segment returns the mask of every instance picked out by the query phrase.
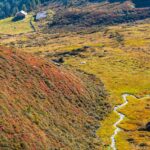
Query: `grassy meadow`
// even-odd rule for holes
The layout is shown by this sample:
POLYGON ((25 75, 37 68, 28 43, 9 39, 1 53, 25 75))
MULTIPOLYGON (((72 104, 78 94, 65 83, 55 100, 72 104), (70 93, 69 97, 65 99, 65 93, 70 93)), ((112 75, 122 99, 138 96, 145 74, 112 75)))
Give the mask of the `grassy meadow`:
POLYGON ((121 125, 120 123, 120 128, 125 129, 116 136, 117 144, 118 149, 124 150, 131 149, 137 150, 139 149, 143 149, 147 150, 150 149, 150 142, 149 138, 150 136, 150 132, 144 130, 146 125, 150 120, 150 97, 147 97, 139 99, 133 97, 129 97, 128 99, 129 103, 128 105, 119 111, 126 115, 126 119, 122 121, 121 125))
MULTIPOLYGON (((72 56, 63 56, 65 61, 64 66, 70 66, 72 67, 94 75, 102 80, 109 94, 109 100, 112 106, 122 103, 121 95, 124 93, 129 93, 137 96, 141 98, 150 93, 150 32, 150 23, 139 23, 132 24, 125 24, 105 27, 99 30, 84 33, 80 32, 54 33, 48 34, 38 33, 40 32, 12 37, 8 39, 2 39, 0 43, 6 46, 10 46, 45 57, 50 60, 54 57, 51 56, 55 53, 71 52, 77 49, 81 49, 87 47, 84 52, 79 53, 78 55, 72 56)), ((120 110, 122 113, 126 114, 126 118, 120 125, 121 128, 125 129, 125 131, 121 131, 116 137, 118 149, 121 150, 125 147, 131 149, 136 145, 136 149, 140 148, 143 141, 148 139, 150 133, 142 132, 143 137, 139 138, 140 134, 137 130, 138 126, 141 126, 149 120, 150 118, 148 118, 149 110, 146 109, 146 105, 149 105, 149 101, 147 98, 140 100, 129 98, 129 104, 124 108, 120 110), (131 144, 127 139, 132 135, 135 142, 131 144), (144 117, 141 119, 138 117, 140 116, 144 117)), ((100 138, 103 145, 102 149, 108 149, 111 142, 110 138, 114 131, 113 124, 118 120, 118 116, 112 112, 100 124, 100 128, 97 132, 97 134, 100 138)), ((0 21, 0 30, 4 33, 10 34, 25 33, 33 30, 28 26, 29 22, 28 18, 23 26, 25 30, 22 30, 22 23, 16 24, 16 30, 11 23, 8 26, 9 18, 4 21, 0 21), (8 29, 9 26, 12 27, 8 29)), ((146 142, 147 148, 150 144, 150 143, 146 142)))
MULTIPOLYGON (((97 55, 95 54, 91 55, 90 53, 88 58, 79 58, 81 57, 73 58, 67 58, 66 63, 77 68, 89 73, 94 74, 98 77, 102 79, 106 88, 110 94, 110 102, 114 105, 122 103, 121 98, 121 94, 126 93, 137 95, 144 97, 145 95, 150 93, 150 83, 149 85, 150 77, 150 57, 149 53, 150 41, 150 34, 144 34, 146 33, 150 33, 150 24, 140 24, 136 26, 125 26, 127 25, 110 27, 107 32, 103 34, 99 33, 99 43, 103 43, 103 47, 100 46, 96 51, 97 55), (120 40, 114 36, 117 32, 123 38, 120 40), (104 53, 104 56, 98 56, 98 53, 104 53), (86 64, 81 64, 82 60, 86 62, 86 64)), ((114 131, 113 124, 118 120, 118 116, 112 112, 101 124, 101 128, 97 132, 97 134, 101 139, 104 145, 102 149, 108 149, 111 142, 110 138, 114 131)), ((123 150, 124 146, 125 145, 121 143, 130 143, 124 139, 124 141, 120 141, 123 137, 127 137, 121 131, 117 138, 117 145, 119 150, 123 150)), ((131 113, 135 111, 140 114, 138 110, 144 111, 142 116, 150 114, 146 110, 145 112, 143 106, 137 103, 138 109, 133 110, 128 108, 128 112, 131 113)), ((134 148, 136 144, 137 149, 139 148, 141 143, 139 142, 134 144, 134 148)), ((125 147, 125 149, 132 149, 130 144, 129 148, 125 147)), ((135 134, 135 139, 137 138, 138 134, 135 134)), ((139 121, 142 122, 142 120, 139 121)))
POLYGON ((12 35, 16 34, 25 33, 32 32, 33 30, 30 24, 30 20, 32 19, 32 15, 28 15, 25 19, 19 21, 13 22, 12 19, 13 19, 12 17, 4 19, 5 20, 0 20, 0 34, 7 34, 12 35))

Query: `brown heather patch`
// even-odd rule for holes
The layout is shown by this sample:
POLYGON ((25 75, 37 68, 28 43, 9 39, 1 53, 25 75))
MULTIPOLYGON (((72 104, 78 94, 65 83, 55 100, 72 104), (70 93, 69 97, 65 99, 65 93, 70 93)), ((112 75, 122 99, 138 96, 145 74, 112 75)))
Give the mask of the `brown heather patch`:
POLYGON ((66 70, 60 67, 59 68, 41 58, 38 58, 28 54, 2 47, 0 47, 0 149, 29 149, 33 150, 38 149, 72 149, 76 150, 81 149, 98 149, 100 145, 100 141, 95 134, 99 124, 98 122, 103 118, 110 109, 110 107, 107 102, 107 95, 101 82, 93 76, 87 75, 81 72, 74 74, 70 69, 66 70))

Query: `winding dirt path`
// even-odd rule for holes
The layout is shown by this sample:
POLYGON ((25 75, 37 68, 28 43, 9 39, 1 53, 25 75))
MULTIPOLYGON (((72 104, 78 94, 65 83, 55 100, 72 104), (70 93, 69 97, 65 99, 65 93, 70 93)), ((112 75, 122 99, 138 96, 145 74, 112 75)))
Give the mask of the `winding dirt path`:
POLYGON ((112 136, 111 137, 111 147, 113 150, 117 150, 116 146, 116 142, 115 137, 118 133, 119 132, 122 130, 118 127, 118 124, 124 119, 125 115, 123 115, 123 114, 118 112, 117 110, 123 107, 128 104, 127 96, 129 96, 129 94, 123 94, 122 97, 124 101, 124 103, 115 107, 114 110, 114 112, 118 114, 119 118, 119 120, 113 125, 115 128, 115 130, 112 136))

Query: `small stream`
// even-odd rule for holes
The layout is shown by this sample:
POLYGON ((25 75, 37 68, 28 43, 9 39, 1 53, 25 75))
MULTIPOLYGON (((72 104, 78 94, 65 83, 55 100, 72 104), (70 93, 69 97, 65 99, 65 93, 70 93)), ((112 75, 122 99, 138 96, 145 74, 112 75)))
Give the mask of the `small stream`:
POLYGON ((114 110, 114 112, 118 114, 119 118, 119 120, 113 125, 115 128, 115 130, 112 136, 111 137, 111 147, 113 150, 117 150, 116 146, 116 142, 115 138, 119 131, 120 133, 121 130, 118 126, 119 123, 124 119, 125 115, 123 115, 123 114, 118 112, 117 110, 123 107, 128 104, 127 96, 129 96, 129 94, 123 94, 122 96, 124 103, 115 107, 114 110))

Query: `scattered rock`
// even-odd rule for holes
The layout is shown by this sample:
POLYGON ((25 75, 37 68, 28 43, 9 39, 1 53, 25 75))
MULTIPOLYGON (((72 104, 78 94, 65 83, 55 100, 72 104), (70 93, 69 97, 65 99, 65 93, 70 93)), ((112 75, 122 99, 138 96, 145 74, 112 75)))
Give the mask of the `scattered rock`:
POLYGON ((57 59, 53 59, 52 61, 56 63, 64 63, 65 62, 63 57, 61 57, 57 59))
POLYGON ((128 138, 127 141, 131 143, 134 143, 134 139, 132 138, 128 138))
POLYGON ((146 143, 142 143, 138 146, 142 147, 146 147, 148 145, 146 143))
POLYGON ((146 131, 150 132, 150 122, 149 122, 144 126, 146 127, 142 127, 137 130, 139 131, 146 131))
POLYGON ((150 123, 149 121, 146 125, 146 131, 149 131, 150 133, 150 123))
POLYGON ((84 61, 82 62, 79 63, 81 64, 86 64, 86 62, 84 61))

